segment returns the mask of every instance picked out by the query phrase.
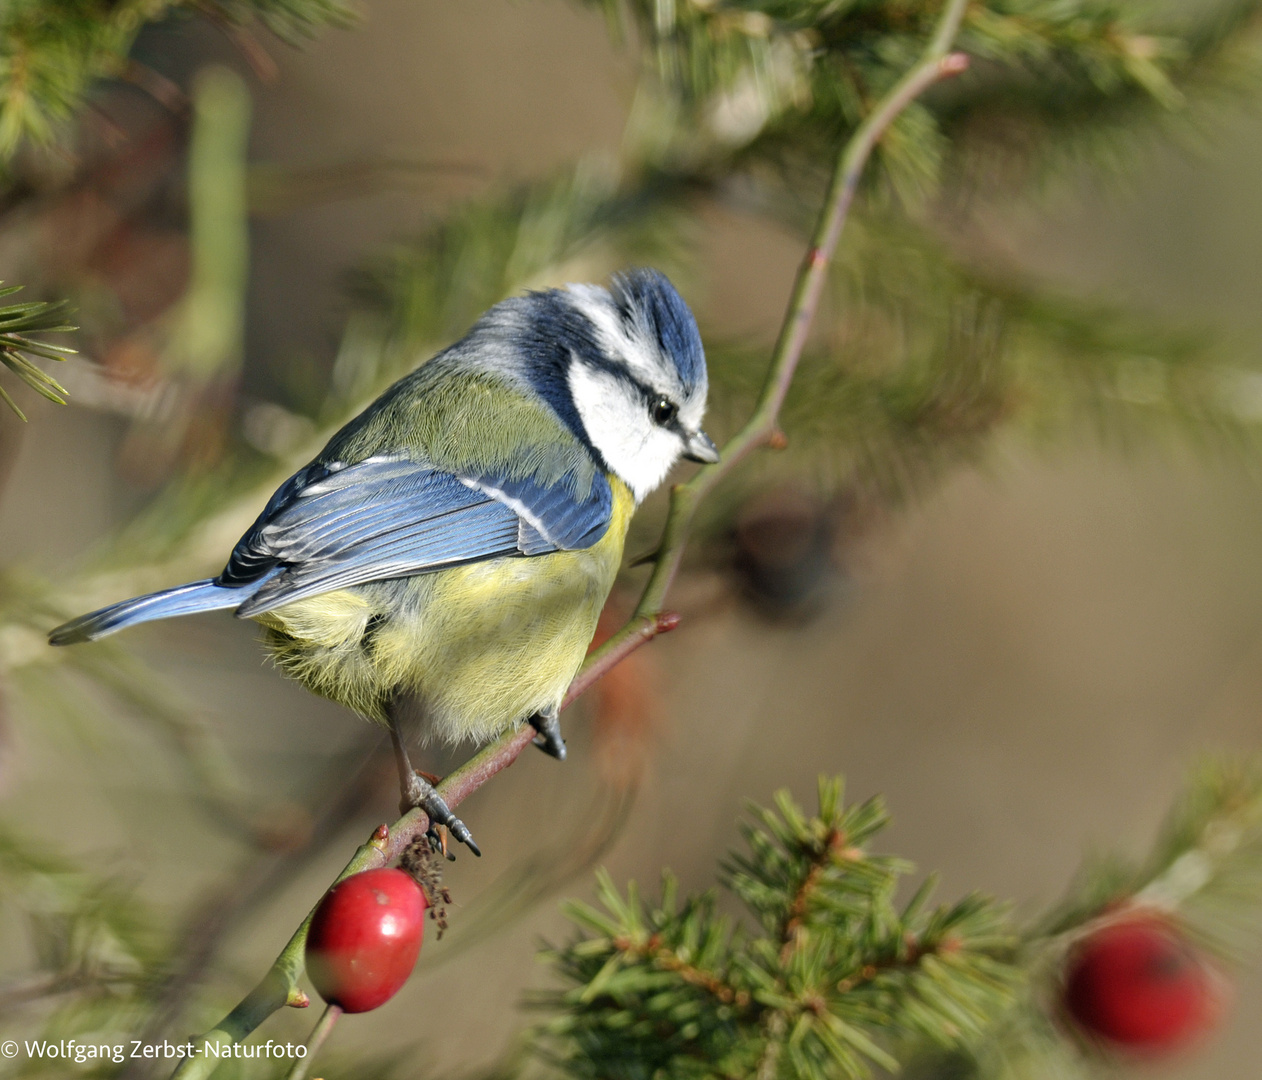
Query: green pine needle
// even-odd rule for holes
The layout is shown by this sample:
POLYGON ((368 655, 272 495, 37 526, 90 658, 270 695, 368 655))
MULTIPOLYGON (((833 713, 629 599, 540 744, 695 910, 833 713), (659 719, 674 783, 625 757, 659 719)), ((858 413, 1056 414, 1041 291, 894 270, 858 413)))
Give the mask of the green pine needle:
POLYGON ((632 884, 623 896, 605 874, 598 879, 598 907, 574 904, 567 911, 581 934, 549 957, 570 988, 536 1000, 557 1015, 539 1031, 543 1051, 570 1076, 585 1078, 692 1077, 770 1075, 798 1078, 858 1077, 897 1066, 896 1048, 903 1040, 920 1039, 947 1046, 964 1045, 1010 1006, 1021 977, 1002 909, 975 895, 946 907, 927 908, 927 886, 900 910, 893 903, 900 878, 911 869, 903 861, 870 853, 868 845, 888 820, 880 801, 845 806, 840 779, 820 779, 818 812, 809 816, 783 791, 776 796, 776 810, 751 808, 755 820, 742 828, 746 846, 727 862, 722 884, 744 903, 757 930, 718 915, 714 893, 680 899, 676 881, 667 874, 657 904, 644 902, 632 884))
MULTIPOLYGON (((40 395, 57 404, 65 404, 67 391, 54 379, 28 360, 25 354, 61 361, 75 353, 74 349, 31 340, 27 335, 68 332, 78 328, 64 322, 63 317, 68 304, 61 302, 25 302, 0 308, 0 362, 40 395)), ((0 398, 25 422, 26 416, 10 395, 0 386, 0 398)), ((0 290, 0 297, 11 295, 21 290, 22 286, 10 286, 0 290)))

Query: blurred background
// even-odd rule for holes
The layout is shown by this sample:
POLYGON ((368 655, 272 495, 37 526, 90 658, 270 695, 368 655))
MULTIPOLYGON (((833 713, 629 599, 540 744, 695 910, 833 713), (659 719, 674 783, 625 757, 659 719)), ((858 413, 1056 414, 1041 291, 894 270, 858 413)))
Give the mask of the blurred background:
MULTIPOLYGON (((666 865, 692 890, 710 887, 746 801, 786 787, 809 803, 818 773, 845 773, 852 798, 884 793, 896 822, 881 845, 941 874, 945 896, 980 888, 1032 912, 1061 895, 1086 850, 1144 851, 1188 766, 1207 751, 1256 752, 1262 692, 1262 293, 1262 123, 1245 70, 1258 49, 1249 5, 1173 5, 1197 31, 1152 87, 1135 30, 1117 76, 1069 71, 1044 100, 996 54, 893 131, 847 235, 786 426, 790 450, 752 462, 713 500, 672 601, 682 628, 643 650, 563 718, 572 754, 564 765, 530 752, 463 807, 487 857, 450 866, 451 928, 394 1003, 338 1027, 331 1051, 412 1076, 475 1072, 513 1046, 523 990, 548 984, 536 948, 567 934, 558 899, 589 894, 595 865, 651 888, 666 865)), ((820 132, 838 124, 781 38, 750 21, 738 60, 713 56, 714 86, 673 83, 644 23, 562 0, 364 0, 354 20, 291 47, 259 26, 214 14, 150 25, 50 146, 20 146, 0 194, 0 277, 32 299, 71 299, 74 358, 39 364, 68 390, 59 408, 0 370, 27 423, 0 404, 0 862, 2 1034, 204 1030, 252 984, 356 846, 395 811, 395 778, 377 730, 286 683, 262 661, 254 627, 218 613, 142 628, 107 643, 51 654, 41 635, 65 615, 214 571, 271 489, 389 380, 460 335, 482 308, 519 289, 598 279, 637 262, 666 268, 697 313, 711 358, 716 438, 739 427, 757 389, 820 193, 820 132), (130 985, 161 970, 161 1007, 130 985)), ((1253 1076, 1262 1046, 1262 981, 1244 973, 1229 1017, 1209 1043, 1154 1070, 1181 1078, 1253 1076)), ((649 552, 665 508, 656 500, 642 510, 627 554, 649 552)), ((303 1039, 314 1016, 284 1010, 268 1034, 303 1039)), ((631 609, 643 569, 627 569, 607 624, 631 609)), ((446 772, 470 751, 428 749, 423 767, 446 772)))

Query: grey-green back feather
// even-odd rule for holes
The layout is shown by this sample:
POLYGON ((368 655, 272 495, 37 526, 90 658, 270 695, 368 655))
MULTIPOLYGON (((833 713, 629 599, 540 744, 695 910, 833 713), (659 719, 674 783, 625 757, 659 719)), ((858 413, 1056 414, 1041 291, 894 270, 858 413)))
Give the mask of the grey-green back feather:
POLYGON ((531 478, 548 487, 565 480, 577 498, 586 498, 598 467, 589 450, 567 427, 545 401, 499 373, 472 369, 450 353, 442 354, 396 383, 365 411, 335 435, 316 460, 353 464, 377 455, 403 453, 415 461, 456 473, 496 471, 517 479, 531 478))

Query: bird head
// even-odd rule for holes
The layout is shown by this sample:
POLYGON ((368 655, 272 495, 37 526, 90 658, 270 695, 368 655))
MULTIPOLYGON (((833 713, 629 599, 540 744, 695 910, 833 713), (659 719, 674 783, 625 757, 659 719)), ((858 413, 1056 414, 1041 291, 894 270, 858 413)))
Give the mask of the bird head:
POLYGON ((564 295, 578 316, 588 324, 591 347, 571 350, 564 375, 569 395, 589 441, 612 472, 624 481, 638 502, 657 487, 680 457, 709 464, 719 461, 718 451, 701 426, 706 406, 708 386, 704 350, 693 314, 667 278, 656 270, 639 269, 615 276, 610 289, 589 285, 569 285, 564 295))

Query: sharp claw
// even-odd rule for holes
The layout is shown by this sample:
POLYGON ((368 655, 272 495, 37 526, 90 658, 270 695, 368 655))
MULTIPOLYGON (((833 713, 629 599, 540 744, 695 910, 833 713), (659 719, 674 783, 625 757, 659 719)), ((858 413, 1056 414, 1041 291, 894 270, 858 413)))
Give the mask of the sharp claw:
POLYGON ((455 862, 455 855, 448 848, 449 830, 443 826, 431 824, 426 834, 430 841, 432 846, 438 849, 447 861, 455 862))
POLYGON ((480 849, 472 837, 469 831, 459 819, 453 819, 451 830, 458 840, 463 843, 477 857, 481 857, 481 853, 480 849))
POLYGON ((558 760, 565 760, 566 754, 566 745, 561 733, 557 712, 553 711, 548 713, 538 713, 531 717, 529 721, 539 734, 533 741, 534 745, 558 760))
POLYGON ((461 820, 452 816, 445 825, 432 825, 427 834, 441 849, 448 861, 454 861, 455 856, 448 851, 447 840, 448 833, 467 847, 476 857, 481 857, 481 852, 479 847, 473 839, 468 829, 461 820))
MULTIPOLYGON (((476 856, 481 857, 480 849, 473 839, 469 830, 461 820, 457 818, 438 795, 435 793, 420 806, 428 814, 433 824, 444 827, 456 840, 464 844, 476 856)), ((450 860, 454 858, 447 850, 446 844, 442 842, 442 848, 450 860)))
POLYGON ((542 735, 533 739, 533 744, 542 751, 558 760, 565 760, 567 751, 566 746, 563 740, 554 740, 542 735))

